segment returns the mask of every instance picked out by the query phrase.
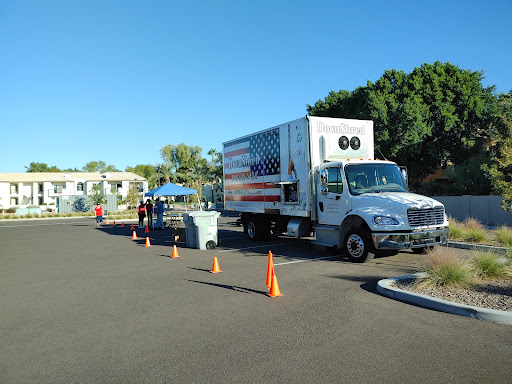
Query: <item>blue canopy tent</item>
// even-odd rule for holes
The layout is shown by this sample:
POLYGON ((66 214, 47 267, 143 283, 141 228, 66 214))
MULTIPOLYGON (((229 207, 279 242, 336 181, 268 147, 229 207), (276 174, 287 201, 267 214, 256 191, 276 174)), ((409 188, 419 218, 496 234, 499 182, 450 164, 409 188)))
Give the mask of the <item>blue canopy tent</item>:
MULTIPOLYGON (((145 196, 153 197, 166 196, 184 196, 194 194, 197 196, 199 202, 199 197, 198 197, 197 190, 184 187, 169 182, 157 188, 145 193, 145 196)), ((200 203, 199 205, 200 209, 201 209, 200 203)))

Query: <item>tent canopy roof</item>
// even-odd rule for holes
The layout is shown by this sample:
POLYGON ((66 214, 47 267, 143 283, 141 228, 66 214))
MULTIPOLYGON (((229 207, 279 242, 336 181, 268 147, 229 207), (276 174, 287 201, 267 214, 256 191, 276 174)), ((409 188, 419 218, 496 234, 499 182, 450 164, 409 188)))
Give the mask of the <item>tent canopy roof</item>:
POLYGON ((146 193, 145 196, 179 196, 186 195, 197 194, 196 190, 180 186, 169 182, 161 186, 146 193))

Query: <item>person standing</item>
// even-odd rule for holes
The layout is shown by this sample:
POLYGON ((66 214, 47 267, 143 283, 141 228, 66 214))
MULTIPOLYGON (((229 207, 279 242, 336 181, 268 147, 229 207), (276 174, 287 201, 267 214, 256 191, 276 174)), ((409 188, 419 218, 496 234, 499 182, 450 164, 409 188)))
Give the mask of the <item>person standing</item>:
POLYGON ((162 201, 158 201, 158 203, 156 207, 156 212, 157 216, 156 227, 157 230, 164 230, 163 216, 164 212, 164 206, 162 201))
POLYGON ((138 227, 141 228, 144 226, 144 219, 146 215, 146 207, 143 201, 141 201, 139 206, 138 211, 139 220, 138 227))
POLYGON ((153 228, 152 221, 153 223, 153 206, 151 203, 150 199, 147 199, 146 206, 146 211, 148 219, 148 226, 149 228, 153 228))
POLYGON ((96 222, 98 227, 100 225, 99 223, 103 221, 103 209, 99 202, 98 204, 97 202, 97 206, 95 208, 96 222))

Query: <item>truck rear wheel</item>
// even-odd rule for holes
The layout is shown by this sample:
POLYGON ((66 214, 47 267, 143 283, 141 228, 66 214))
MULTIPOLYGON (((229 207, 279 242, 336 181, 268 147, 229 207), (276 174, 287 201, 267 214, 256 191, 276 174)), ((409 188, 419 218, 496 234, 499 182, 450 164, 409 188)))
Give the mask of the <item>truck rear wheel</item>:
POLYGON ((348 232, 345 238, 344 244, 346 249, 348 258, 354 262, 362 263, 367 262, 373 259, 375 255, 375 251, 370 237, 367 232, 361 229, 355 229, 348 232))
POLYGON ((266 220, 257 216, 253 216, 247 220, 247 224, 246 231, 248 238, 252 241, 257 241, 268 238, 270 231, 269 226, 266 220))

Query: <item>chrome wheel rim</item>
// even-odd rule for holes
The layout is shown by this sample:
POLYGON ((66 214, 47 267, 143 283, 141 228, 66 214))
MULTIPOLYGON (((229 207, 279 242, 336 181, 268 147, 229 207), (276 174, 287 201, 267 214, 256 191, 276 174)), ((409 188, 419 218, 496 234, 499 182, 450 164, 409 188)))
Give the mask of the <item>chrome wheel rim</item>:
POLYGON ((253 222, 249 222, 248 225, 248 229, 247 229, 249 237, 252 238, 254 238, 255 232, 255 226, 253 222))
POLYGON ((357 258, 362 256, 364 252, 364 242, 362 238, 358 235, 357 234, 353 234, 348 238, 347 243, 347 250, 352 257, 357 258))

